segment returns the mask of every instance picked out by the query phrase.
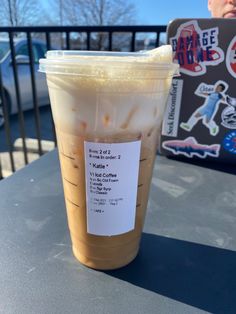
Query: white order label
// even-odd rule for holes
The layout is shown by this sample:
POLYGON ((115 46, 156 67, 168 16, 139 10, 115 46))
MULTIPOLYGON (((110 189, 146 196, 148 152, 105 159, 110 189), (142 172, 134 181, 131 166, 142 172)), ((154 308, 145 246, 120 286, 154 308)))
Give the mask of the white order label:
POLYGON ((139 168, 141 141, 124 143, 114 143, 110 144, 104 143, 84 142, 85 154, 85 166, 86 188, 87 216, 87 232, 90 234, 105 236, 119 235, 127 232, 133 230, 135 225, 136 204, 139 168))

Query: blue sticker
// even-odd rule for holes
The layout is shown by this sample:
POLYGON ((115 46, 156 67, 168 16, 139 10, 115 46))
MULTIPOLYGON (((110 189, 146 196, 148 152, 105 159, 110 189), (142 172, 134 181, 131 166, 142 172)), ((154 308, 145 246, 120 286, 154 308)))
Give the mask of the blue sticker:
POLYGON ((223 146, 225 150, 233 154, 236 154, 236 131, 234 131, 229 133, 228 133, 224 139, 223 142, 223 146))

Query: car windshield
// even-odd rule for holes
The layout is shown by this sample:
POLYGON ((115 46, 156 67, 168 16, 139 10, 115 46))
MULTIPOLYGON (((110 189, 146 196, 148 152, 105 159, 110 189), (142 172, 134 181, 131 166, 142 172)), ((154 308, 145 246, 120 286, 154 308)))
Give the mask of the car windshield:
POLYGON ((10 49, 9 46, 9 42, 5 41, 7 42, 0 41, 0 61, 2 60, 9 50, 10 49))

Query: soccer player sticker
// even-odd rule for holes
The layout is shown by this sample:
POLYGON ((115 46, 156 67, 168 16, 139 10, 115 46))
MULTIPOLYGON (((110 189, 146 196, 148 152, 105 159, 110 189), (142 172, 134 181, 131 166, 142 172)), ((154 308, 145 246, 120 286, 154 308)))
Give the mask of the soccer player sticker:
POLYGON ((226 57, 226 65, 229 72, 235 79, 236 77, 236 35, 231 41, 228 47, 226 57))
POLYGON ((191 115, 186 122, 181 122, 180 127, 186 131, 190 132, 195 125, 200 121, 206 126, 209 130, 210 135, 215 136, 219 133, 219 127, 214 119, 217 112, 219 108, 219 104, 222 103, 226 104, 226 97, 225 92, 228 88, 228 84, 226 82, 219 80, 214 85, 210 85, 203 83, 200 84, 195 92, 197 96, 205 98, 204 102, 198 107, 194 111, 191 115))

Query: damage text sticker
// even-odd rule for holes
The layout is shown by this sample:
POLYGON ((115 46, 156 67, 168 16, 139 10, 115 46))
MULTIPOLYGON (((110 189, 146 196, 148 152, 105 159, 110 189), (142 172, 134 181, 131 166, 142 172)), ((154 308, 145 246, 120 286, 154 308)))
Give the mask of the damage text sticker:
POLYGON ((170 43, 172 46, 174 53, 174 61, 179 63, 180 67, 180 72, 184 73, 191 76, 197 76, 205 74, 207 66, 211 65, 214 66, 220 64, 224 59, 224 53, 222 49, 218 47, 218 35, 219 31, 218 27, 207 29, 201 29, 198 24, 197 20, 192 20, 180 25, 178 29, 175 37, 170 38, 170 43))

